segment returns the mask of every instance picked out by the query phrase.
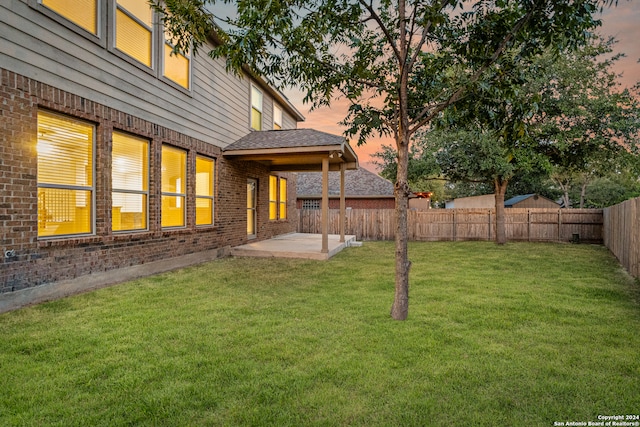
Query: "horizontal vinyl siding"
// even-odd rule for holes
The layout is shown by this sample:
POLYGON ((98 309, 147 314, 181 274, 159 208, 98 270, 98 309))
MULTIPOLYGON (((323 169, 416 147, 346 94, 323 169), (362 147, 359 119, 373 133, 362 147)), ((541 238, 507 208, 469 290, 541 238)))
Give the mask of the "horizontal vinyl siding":
POLYGON ((212 60, 207 56, 205 46, 192 61, 192 90, 190 96, 168 84, 146 71, 121 58, 99 45, 69 29, 32 8, 22 1, 12 0, 0 4, 0 66, 15 72, 83 97, 221 147, 228 145, 249 132, 248 98, 249 94, 249 79, 241 79, 225 72, 223 60, 212 60))

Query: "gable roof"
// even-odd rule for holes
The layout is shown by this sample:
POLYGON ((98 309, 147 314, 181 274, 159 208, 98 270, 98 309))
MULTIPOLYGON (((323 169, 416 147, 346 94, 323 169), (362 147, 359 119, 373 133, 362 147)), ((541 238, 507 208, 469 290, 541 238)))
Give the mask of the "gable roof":
POLYGON ((339 170, 340 163, 346 163, 348 169, 355 169, 359 166, 357 156, 344 137, 331 134, 311 129, 289 129, 285 130, 253 131, 223 149, 223 153, 225 157, 251 161, 257 161, 267 165, 273 170, 288 171, 321 171, 322 159, 329 158, 329 166, 331 170, 339 170))
POLYGON ((534 193, 532 194, 520 195, 512 197, 504 202, 504 206, 507 207, 511 207, 519 203, 532 197, 534 197, 536 200, 540 198, 556 204, 558 204, 556 202, 543 196, 534 193))
MULTIPOLYGON (((394 185, 389 181, 363 168, 353 170, 349 170, 345 171, 345 197, 391 198, 394 198, 394 185)), ((297 182, 296 189, 298 198, 314 198, 321 197, 322 193, 322 174, 317 172, 305 172, 297 174, 297 182)), ((329 196, 340 196, 340 174, 336 173, 329 173, 329 196)))
POLYGON ((527 194, 525 195, 521 195, 515 196, 509 199, 504 202, 505 207, 513 206, 514 205, 535 195, 533 194, 527 194))

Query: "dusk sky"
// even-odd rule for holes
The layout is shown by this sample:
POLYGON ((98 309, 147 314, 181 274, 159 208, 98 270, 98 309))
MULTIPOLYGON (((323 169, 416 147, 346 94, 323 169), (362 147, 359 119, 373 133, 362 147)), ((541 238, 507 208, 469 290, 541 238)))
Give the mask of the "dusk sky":
MULTIPOLYGON (((603 23, 598 32, 607 36, 613 36, 619 41, 614 51, 626 53, 627 57, 620 60, 615 68, 617 72, 622 74, 620 81, 623 87, 629 87, 640 80, 640 65, 638 61, 640 57, 640 0, 619 0, 619 4, 615 7, 605 10, 601 16, 603 23)), ((345 118, 348 106, 344 100, 336 100, 330 109, 326 108, 310 112, 307 106, 302 103, 302 95, 292 90, 286 93, 290 100, 306 117, 306 121, 299 124, 298 128, 312 128, 334 134, 342 135, 344 129, 337 124, 345 118)), ((358 155, 361 166, 374 171, 374 166, 370 164, 371 160, 370 155, 380 150, 381 144, 394 145, 394 141, 390 139, 371 138, 365 145, 358 147, 354 141, 350 142, 358 155)))

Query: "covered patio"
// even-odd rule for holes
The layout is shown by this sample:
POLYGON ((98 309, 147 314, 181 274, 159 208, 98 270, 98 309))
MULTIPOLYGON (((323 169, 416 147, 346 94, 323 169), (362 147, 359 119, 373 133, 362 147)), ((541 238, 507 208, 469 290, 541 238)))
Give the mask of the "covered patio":
MULTIPOLYGON (((320 259, 329 259, 331 252, 336 253, 336 247, 341 246, 338 251, 348 243, 345 231, 346 206, 345 201, 345 170, 358 168, 358 157, 343 137, 311 129, 291 129, 288 130, 254 131, 223 149, 223 156, 229 159, 258 162, 267 166, 271 171, 282 172, 322 172, 322 197, 321 201, 322 221, 322 232, 319 239, 305 235, 306 239, 296 239, 296 246, 304 249, 305 254, 314 251, 322 255, 320 259), (329 210, 329 171, 340 171, 340 233, 337 237, 337 245, 331 245, 328 232, 329 210)), ((285 247, 285 242, 278 237, 269 241, 249 243, 240 247, 253 253, 268 252, 260 250, 270 245, 277 247, 285 247)), ((284 253, 288 251, 275 250, 271 253, 284 253)))

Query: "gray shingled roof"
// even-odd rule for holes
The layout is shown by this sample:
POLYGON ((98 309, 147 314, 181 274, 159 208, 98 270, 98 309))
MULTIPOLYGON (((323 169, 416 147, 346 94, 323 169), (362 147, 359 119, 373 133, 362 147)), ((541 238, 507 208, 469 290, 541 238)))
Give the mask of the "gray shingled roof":
POLYGON ((505 207, 510 207, 531 197, 535 195, 533 194, 528 194, 524 195, 521 195, 515 196, 509 199, 504 202, 505 207))
POLYGON ((331 134, 311 129, 291 129, 287 130, 253 131, 226 147, 223 151, 262 149, 290 148, 295 147, 309 147, 322 146, 341 145, 346 142, 344 137, 331 134))
MULTIPOLYGON (((353 170, 349 170, 345 171, 345 195, 348 197, 394 197, 394 185, 389 181, 363 168, 353 170)), ((316 172, 304 172, 297 175, 297 185, 296 187, 298 198, 313 197, 321 197, 322 191, 322 173, 316 172)), ((329 196, 340 196, 340 173, 336 172, 329 172, 329 196)))

